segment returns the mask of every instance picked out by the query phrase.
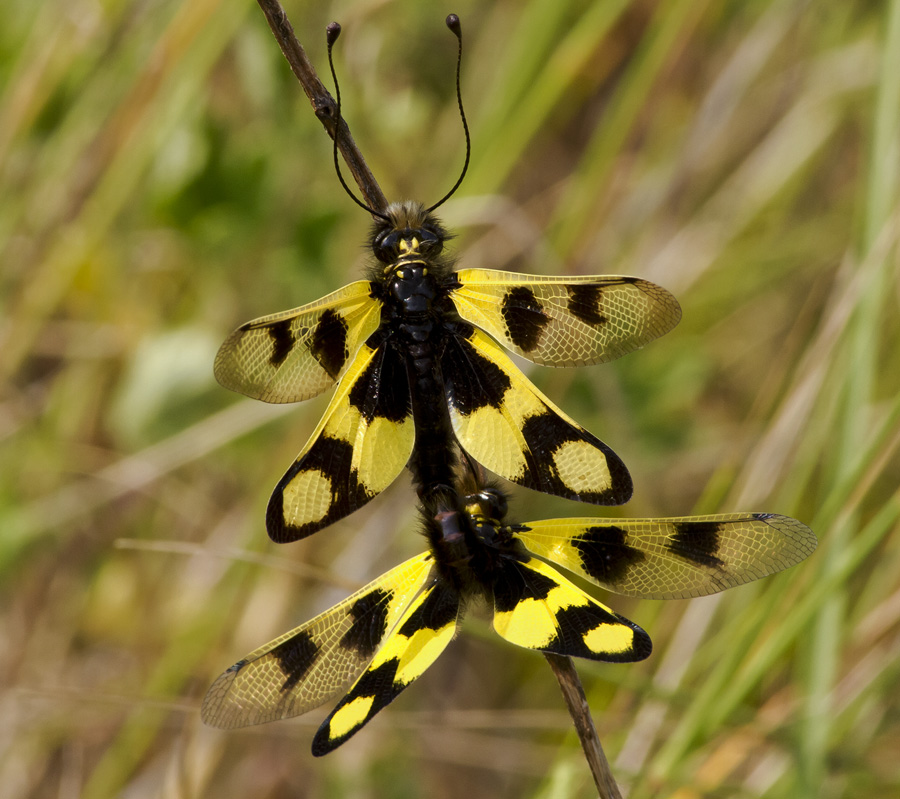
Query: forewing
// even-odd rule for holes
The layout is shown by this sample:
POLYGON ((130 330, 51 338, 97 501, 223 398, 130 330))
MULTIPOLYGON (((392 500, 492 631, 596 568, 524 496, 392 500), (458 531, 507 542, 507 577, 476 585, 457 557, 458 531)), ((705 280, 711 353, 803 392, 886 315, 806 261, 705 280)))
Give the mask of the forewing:
POLYGON ((232 390, 270 403, 296 402, 316 396, 336 382, 348 367, 359 347, 379 327, 381 303, 373 298, 369 281, 358 281, 305 306, 260 318, 244 324, 232 333, 220 348, 215 361, 214 372, 219 383, 232 390))
POLYGON ((578 588, 550 566, 533 558, 523 562, 509 559, 503 561, 503 567, 494 587, 494 629, 505 639, 519 646, 566 656, 580 657, 607 662, 633 662, 649 657, 652 647, 649 636, 639 627, 600 603, 578 588))
POLYGON ((409 560, 378 578, 351 596, 313 619, 254 651, 222 674, 207 692, 201 708, 201 718, 208 725, 223 728, 236 728, 300 715, 326 702, 360 674, 411 603, 428 581, 433 562, 430 554, 425 553, 409 560))
POLYGON ((626 502, 632 494, 632 483, 626 467, 610 448, 567 416, 539 391, 488 336, 467 324, 448 341, 441 363, 452 426, 461 446, 487 469, 513 482, 546 493, 595 504, 614 505, 626 502))
POLYGON ((461 609, 458 593, 440 579, 436 579, 406 610, 396 629, 385 642, 367 669, 320 727, 313 741, 312 751, 317 757, 326 754, 345 742, 427 670, 453 638, 460 617, 461 609))
POLYGON ((641 347, 671 330, 681 319, 681 310, 676 298, 663 288, 644 279, 619 276, 577 276, 549 277, 482 269, 467 269, 456 273, 460 286, 450 293, 461 317, 486 331, 509 349, 534 362, 550 366, 576 366, 607 362, 641 347))
POLYGON ((408 381, 402 355, 384 343, 375 350, 364 344, 341 381, 321 421, 295 462, 278 483, 270 499, 267 511, 267 529, 272 540, 283 543, 306 537, 358 509, 393 482, 409 460, 415 437, 408 381))
POLYGON ((808 557, 816 547, 817 539, 808 527, 790 517, 763 513, 746 513, 657 519, 566 519, 532 522, 512 528, 528 550, 617 593, 644 598, 662 599, 704 596, 755 580, 788 568, 808 557))

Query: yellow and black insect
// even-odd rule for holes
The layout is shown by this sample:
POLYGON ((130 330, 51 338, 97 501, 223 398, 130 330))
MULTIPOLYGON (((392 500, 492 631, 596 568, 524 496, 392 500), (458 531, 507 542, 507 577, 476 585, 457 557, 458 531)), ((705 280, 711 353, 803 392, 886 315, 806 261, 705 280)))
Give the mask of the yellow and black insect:
POLYGON ((352 680, 353 685, 318 730, 313 742, 313 755, 327 754, 357 732, 429 667, 454 637, 467 602, 482 598, 492 607, 494 630, 509 642, 535 650, 608 662, 632 662, 649 656, 651 640, 641 628, 609 609, 566 579, 550 562, 616 593, 658 599, 704 596, 781 571, 805 559, 816 547, 816 536, 801 522, 775 514, 752 513, 637 520, 561 519, 505 525, 506 500, 498 489, 479 487, 460 498, 461 514, 442 501, 422 513, 430 550, 405 562, 317 617, 249 654, 221 675, 206 694, 201 714, 207 724, 228 729, 298 716, 338 695, 352 680))
MULTIPOLYGON (((526 487, 575 500, 608 505, 625 503, 633 489, 627 469, 611 449, 563 413, 526 378, 496 343, 540 365, 575 366, 607 362, 642 346, 672 329, 680 319, 680 306, 667 290, 639 278, 606 276, 554 278, 480 269, 455 270, 443 250, 448 234, 432 212, 451 195, 465 175, 465 167, 455 187, 430 209, 413 202, 392 205, 382 212, 353 199, 378 219, 370 242, 376 262, 369 280, 357 281, 311 304, 242 324, 225 342, 216 357, 215 374, 222 386, 271 403, 295 402, 315 396, 337 382, 337 391, 306 446, 278 484, 267 507, 269 537, 280 543, 300 539, 353 512, 390 485, 408 462, 423 502, 435 491, 451 499, 456 445, 493 473, 526 487)), ((469 137, 463 114, 469 165, 469 137)))

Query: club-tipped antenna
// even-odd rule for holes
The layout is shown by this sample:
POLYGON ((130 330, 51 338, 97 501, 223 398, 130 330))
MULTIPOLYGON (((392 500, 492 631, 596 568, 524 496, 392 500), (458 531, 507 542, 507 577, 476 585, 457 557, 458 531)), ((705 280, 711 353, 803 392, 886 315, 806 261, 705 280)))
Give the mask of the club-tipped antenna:
MULTIPOLYGON (((385 221, 390 221, 388 217, 357 198, 346 182, 341 172, 338 154, 338 138, 340 134, 342 121, 340 88, 333 62, 332 49, 341 32, 340 23, 332 22, 326 28, 327 50, 329 65, 335 87, 337 107, 333 140, 333 156, 335 169, 340 182, 345 191, 354 202, 369 213, 385 221)), ((455 14, 449 14, 445 21, 447 26, 458 39, 458 51, 456 71, 456 92, 459 111, 464 131, 466 146, 465 162, 458 179, 451 189, 437 202, 425 210, 430 213, 449 199, 460 186, 466 174, 470 162, 471 148, 471 140, 462 100, 460 79, 462 51, 462 37, 459 17, 455 14)))
POLYGON ((456 73, 456 91, 459 111, 464 131, 466 144, 466 153, 464 165, 459 177, 449 192, 436 203, 426 209, 426 213, 433 211, 449 199, 455 192, 461 184, 466 174, 470 160, 471 146, 470 135, 465 114, 461 95, 460 78, 462 51, 462 39, 460 19, 456 14, 450 14, 446 19, 446 25, 457 38, 458 42, 458 53, 456 73))
POLYGON ((341 112, 341 98, 339 84, 333 62, 332 49, 341 32, 341 27, 339 23, 333 22, 326 27, 327 50, 329 65, 335 86, 337 107, 333 140, 333 154, 334 164, 339 181, 350 198, 359 206, 374 216, 388 222, 390 221, 389 217, 371 207, 356 197, 344 179, 340 167, 338 153, 338 139, 341 132, 342 117, 341 112))

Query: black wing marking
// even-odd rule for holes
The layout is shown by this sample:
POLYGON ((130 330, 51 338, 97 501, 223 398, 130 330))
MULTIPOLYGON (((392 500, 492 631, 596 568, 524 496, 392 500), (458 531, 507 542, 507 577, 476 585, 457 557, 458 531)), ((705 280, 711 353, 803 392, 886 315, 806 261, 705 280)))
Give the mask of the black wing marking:
POLYGON ((649 657, 652 646, 649 636, 639 627, 600 603, 577 587, 548 565, 535 559, 520 561, 508 558, 494 588, 494 629, 505 639, 520 646, 556 654, 609 662, 633 662, 649 657))
POLYGON ((519 484, 542 492, 595 504, 614 505, 626 502, 632 494, 632 483, 626 467, 611 449, 568 417, 537 389, 487 335, 470 326, 461 326, 462 332, 448 342, 442 361, 442 368, 452 424, 460 445, 476 460, 494 473, 519 484))
POLYGON ((278 483, 270 499, 267 511, 267 529, 272 540, 283 543, 306 537, 357 510, 390 485, 403 469, 412 453, 415 437, 408 381, 402 356, 384 343, 375 350, 364 344, 343 378, 322 419, 298 458, 278 483))
POLYGON ((405 612, 396 629, 386 641, 367 669, 320 727, 313 741, 312 750, 315 756, 325 755, 349 739, 429 668, 454 637, 461 611, 459 595, 439 578, 422 592, 405 612))
POLYGON ((607 362, 639 348, 670 331, 680 320, 681 310, 677 300, 666 290, 652 282, 633 277, 613 276, 576 276, 548 277, 481 269, 465 269, 456 274, 459 286, 450 293, 461 317, 483 329, 509 349, 539 364, 550 366, 577 366, 607 362))
POLYGON ((398 623, 406 610, 427 584, 433 569, 431 554, 424 553, 387 572, 346 599, 311 620, 252 652, 222 674, 208 691, 201 707, 201 720, 212 726, 229 729, 297 716, 326 702, 359 676, 398 623))
POLYGON ((358 280, 317 301, 298 308, 263 317, 244 324, 232 333, 219 349, 214 368, 215 377, 225 387, 253 398, 272 403, 298 402, 317 395, 335 383, 348 367, 360 346, 379 326, 381 319, 381 302, 373 297, 372 283, 358 280))
POLYGON ((734 513, 704 516, 652 519, 565 519, 531 522, 513 528, 515 537, 521 540, 528 550, 617 593, 645 598, 662 599, 704 596, 746 583, 789 568, 809 556, 816 547, 817 539, 810 529, 795 519, 767 513, 734 513))

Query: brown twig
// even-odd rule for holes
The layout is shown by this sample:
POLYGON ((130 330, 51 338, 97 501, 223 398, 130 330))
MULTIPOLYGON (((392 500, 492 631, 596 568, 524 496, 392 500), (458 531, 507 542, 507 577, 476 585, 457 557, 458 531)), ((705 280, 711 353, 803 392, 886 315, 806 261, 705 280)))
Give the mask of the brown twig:
POLYGON ((298 40, 283 8, 277 0, 257 0, 278 43, 291 68, 307 95, 315 113, 330 137, 334 139, 337 128, 339 124, 338 148, 345 161, 367 204, 375 210, 382 211, 387 208, 388 202, 352 137, 345 120, 337 120, 337 104, 322 83, 298 40))
POLYGON ((558 681, 580 740, 601 799, 623 799, 613 777, 594 725, 581 682, 571 658, 544 652, 546 658, 558 681))

